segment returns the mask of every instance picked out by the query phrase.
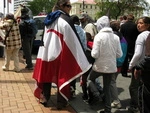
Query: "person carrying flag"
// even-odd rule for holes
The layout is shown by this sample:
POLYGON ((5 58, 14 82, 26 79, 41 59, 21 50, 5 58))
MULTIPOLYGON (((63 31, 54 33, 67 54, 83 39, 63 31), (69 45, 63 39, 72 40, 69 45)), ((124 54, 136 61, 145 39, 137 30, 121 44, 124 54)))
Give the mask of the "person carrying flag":
POLYGON ((45 24, 44 34, 43 39, 43 46, 40 46, 38 53, 34 70, 33 74, 33 78, 35 79, 37 83, 37 87, 35 90, 34 95, 38 98, 43 100, 43 102, 44 106, 48 106, 48 103, 50 99, 50 95, 51 83, 55 83, 56 84, 58 89, 57 100, 57 109, 61 109, 67 105, 67 102, 70 98, 70 82, 71 82, 80 76, 91 68, 91 63, 90 65, 85 55, 81 42, 69 15, 71 8, 70 0, 58 0, 55 5, 52 13, 48 14, 44 22, 45 24))

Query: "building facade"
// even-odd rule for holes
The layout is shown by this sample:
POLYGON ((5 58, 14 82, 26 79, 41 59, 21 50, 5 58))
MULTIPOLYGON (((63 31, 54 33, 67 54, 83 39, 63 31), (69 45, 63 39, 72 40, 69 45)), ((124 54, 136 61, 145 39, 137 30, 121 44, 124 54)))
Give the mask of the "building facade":
POLYGON ((70 4, 72 4, 72 8, 70 14, 71 15, 76 14, 74 15, 80 16, 81 13, 86 13, 95 20, 96 20, 96 14, 99 10, 99 9, 94 1, 95 0, 73 0, 75 1, 70 4))
POLYGON ((25 5, 29 2, 34 0, 14 0, 14 13, 18 8, 20 4, 23 4, 25 5))

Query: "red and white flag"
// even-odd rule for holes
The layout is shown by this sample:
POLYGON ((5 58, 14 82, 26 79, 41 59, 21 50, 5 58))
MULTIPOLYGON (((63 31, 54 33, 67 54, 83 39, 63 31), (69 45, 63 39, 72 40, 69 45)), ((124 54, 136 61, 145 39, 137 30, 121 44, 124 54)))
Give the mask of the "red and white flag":
MULTIPOLYGON (((80 43, 74 31, 68 22, 61 18, 60 18, 54 22, 56 24, 52 24, 50 28, 45 27, 44 40, 44 45, 39 48, 38 56, 37 54, 36 64, 34 69, 33 78, 37 81, 37 85, 40 86, 36 89, 40 88, 42 89, 39 84, 41 83, 45 83, 50 82, 57 84, 58 89, 61 95, 67 100, 69 99, 70 95, 68 87, 68 84, 72 81, 80 76, 91 68, 91 64, 89 64, 89 63, 82 48, 80 43)), ((42 91, 40 90, 34 90, 39 93, 42 91)), ((37 94, 35 95, 39 95, 41 94, 37 94)))

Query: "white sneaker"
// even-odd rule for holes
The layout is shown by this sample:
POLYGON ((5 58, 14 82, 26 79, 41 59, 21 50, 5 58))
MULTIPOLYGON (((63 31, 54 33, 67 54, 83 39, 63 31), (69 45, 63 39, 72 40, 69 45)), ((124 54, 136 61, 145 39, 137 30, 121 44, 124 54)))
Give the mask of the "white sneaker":
POLYGON ((115 103, 117 102, 112 102, 111 105, 112 108, 116 108, 120 109, 122 106, 120 102, 115 103))
POLYGON ((8 71, 9 69, 4 66, 2 66, 2 70, 4 71, 8 71))

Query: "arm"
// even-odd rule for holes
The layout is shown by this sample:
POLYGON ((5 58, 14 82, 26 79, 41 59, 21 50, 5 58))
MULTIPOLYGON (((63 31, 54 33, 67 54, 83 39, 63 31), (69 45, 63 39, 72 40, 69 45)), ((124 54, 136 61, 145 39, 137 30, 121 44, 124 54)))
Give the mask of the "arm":
POLYGON ((144 65, 146 65, 146 59, 143 59, 140 63, 135 66, 134 75, 136 79, 137 79, 140 74, 141 76, 141 70, 144 70, 145 69, 144 65))
POLYGON ((99 49, 100 46, 100 41, 98 36, 97 35, 94 39, 93 47, 91 52, 91 56, 94 58, 98 58, 99 56, 100 47, 99 49))
POLYGON ((116 42, 117 46, 117 52, 116 57, 118 58, 122 57, 123 53, 122 52, 120 41, 118 36, 116 35, 113 36, 117 36, 116 40, 117 38, 117 44, 116 42))
POLYGON ((142 53, 143 47, 142 45, 136 45, 135 51, 131 61, 129 65, 129 70, 131 70, 136 64, 140 58, 142 53))

